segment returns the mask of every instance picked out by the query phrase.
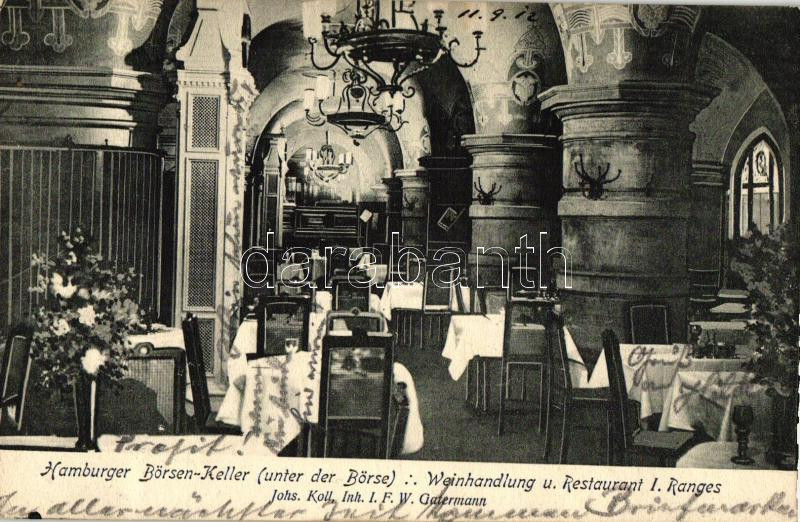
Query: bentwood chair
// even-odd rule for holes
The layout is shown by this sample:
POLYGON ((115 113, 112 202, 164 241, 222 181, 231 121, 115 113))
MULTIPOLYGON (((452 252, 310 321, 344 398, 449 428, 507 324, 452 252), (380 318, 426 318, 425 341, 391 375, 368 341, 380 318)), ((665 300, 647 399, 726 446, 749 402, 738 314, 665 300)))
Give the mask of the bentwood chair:
POLYGON ((390 451, 390 441, 393 361, 392 338, 391 334, 355 332, 351 335, 326 335, 323 341, 320 394, 320 407, 318 421, 315 431, 321 432, 315 438, 315 456, 353 458, 388 458, 390 451))
POLYGON ((182 321, 182 325, 186 355, 192 394, 193 415, 196 430, 201 433, 212 433, 219 434, 240 435, 241 431, 239 427, 217 422, 214 418, 210 403, 210 396, 208 388, 207 379, 200 340, 198 321, 197 317, 192 314, 187 314, 186 318, 182 321))
POLYGON ((544 385, 546 378, 547 354, 547 342, 541 309, 538 302, 515 300, 506 303, 503 343, 503 352, 501 364, 499 407, 497 433, 502 436, 504 430, 505 410, 507 401, 524 401, 529 397, 525 378, 529 367, 538 370, 538 431, 542 432, 545 406, 545 398, 544 385), (516 367, 524 372, 521 381, 522 392, 520 399, 511 399, 510 394, 510 382, 511 370, 516 367))
POLYGON ((8 424, 14 432, 21 432, 23 424, 23 416, 31 367, 30 351, 32 335, 32 330, 29 325, 21 324, 12 328, 8 335, 4 350, 0 359, 3 363, 0 367, 0 430, 8 424))
POLYGON ((694 433, 681 431, 667 432, 641 430, 628 399, 618 338, 612 330, 606 330, 602 333, 609 383, 608 421, 610 430, 609 462, 624 466, 626 454, 635 453, 642 455, 655 455, 663 467, 673 464, 689 447, 694 437, 694 433))
POLYGON ((278 355, 284 355, 289 351, 306 351, 308 347, 310 307, 310 299, 305 296, 265 296, 259 299, 255 314, 258 322, 257 337, 257 345, 255 353, 246 355, 249 360, 278 355))
MULTIPOLYGON (((558 463, 566 463, 568 452, 571 421, 577 418, 575 412, 579 407, 607 410, 609 402, 608 388, 574 388, 571 379, 565 341, 563 319, 553 311, 548 311, 545 325, 548 339, 548 353, 549 381, 545 422, 545 438, 544 459, 547 460, 553 431, 552 420, 554 409, 560 410, 562 415, 561 430, 561 436, 558 463)), ((606 461, 610 464, 611 448, 611 435, 610 424, 606 421, 606 461)))

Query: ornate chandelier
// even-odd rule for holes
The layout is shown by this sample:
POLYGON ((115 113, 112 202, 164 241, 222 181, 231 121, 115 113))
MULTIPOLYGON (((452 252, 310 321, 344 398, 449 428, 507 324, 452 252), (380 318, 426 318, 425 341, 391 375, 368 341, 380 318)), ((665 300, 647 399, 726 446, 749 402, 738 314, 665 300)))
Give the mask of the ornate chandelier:
POLYGON ((304 174, 306 178, 313 176, 323 182, 328 183, 336 179, 342 174, 346 174, 353 163, 353 157, 351 152, 342 153, 337 156, 329 142, 329 135, 326 130, 325 137, 325 142, 318 151, 311 148, 306 148, 304 174))
MULTIPOLYGON (((381 18, 381 0, 356 0, 356 14, 354 24, 332 23, 330 13, 320 12, 320 2, 305 2, 304 7, 307 38, 311 46, 310 57, 313 67, 322 71, 333 69, 342 58, 349 66, 342 95, 343 101, 334 118, 347 121, 349 127, 363 129, 353 137, 372 132, 362 130, 373 126, 396 131, 403 124, 402 117, 394 115, 403 111, 398 109, 400 98, 409 98, 415 94, 415 88, 408 84, 409 79, 426 70, 445 55, 449 55, 455 64, 463 68, 472 67, 485 49, 480 43, 482 31, 474 31, 475 55, 471 61, 463 63, 453 59, 453 51, 461 44, 457 38, 446 38, 447 27, 442 25, 443 9, 433 9, 435 24, 432 30, 428 19, 418 23, 413 10, 413 2, 391 0, 390 18, 381 18), (316 56, 318 47, 322 47, 332 59, 326 64, 318 63, 316 56), (410 20, 410 28, 398 27, 398 17, 410 20), (321 17, 321 28, 313 21, 314 15, 321 17), (351 111, 350 103, 358 107, 351 111)), ((326 116, 329 122, 336 124, 332 113, 326 116)))
POLYGON ((365 138, 378 129, 397 131, 407 122, 402 118, 405 107, 405 98, 398 93, 392 95, 386 92, 377 95, 366 85, 367 77, 357 69, 347 69, 342 75, 343 87, 337 101, 335 71, 332 80, 326 76, 316 76, 315 89, 306 89, 304 95, 305 116, 308 123, 314 126, 321 126, 328 122, 342 129, 358 145, 360 140, 365 138))

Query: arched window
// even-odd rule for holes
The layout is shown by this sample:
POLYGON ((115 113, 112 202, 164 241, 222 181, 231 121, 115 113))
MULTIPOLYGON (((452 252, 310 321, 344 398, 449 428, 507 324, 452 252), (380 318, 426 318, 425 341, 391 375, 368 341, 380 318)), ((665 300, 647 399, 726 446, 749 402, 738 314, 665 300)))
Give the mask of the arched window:
POLYGON ((783 198, 784 184, 782 163, 776 147, 766 135, 762 135, 752 142, 741 157, 734 182, 734 205, 733 226, 735 235, 746 235, 753 227, 764 233, 768 233, 784 221, 784 203, 783 198))

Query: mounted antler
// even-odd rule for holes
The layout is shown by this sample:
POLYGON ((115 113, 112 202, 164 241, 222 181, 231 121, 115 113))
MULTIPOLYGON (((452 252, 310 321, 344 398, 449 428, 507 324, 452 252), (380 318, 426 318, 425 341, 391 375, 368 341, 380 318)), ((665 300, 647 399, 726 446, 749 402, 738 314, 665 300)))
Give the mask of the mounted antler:
POLYGON ((404 200, 403 209, 406 210, 413 211, 415 208, 418 201, 417 197, 410 199, 405 195, 403 195, 403 202, 404 200))
POLYGON ((602 199, 605 191, 604 186, 617 180, 621 175, 621 168, 615 177, 609 179, 608 174, 610 170, 610 163, 607 163, 605 170, 599 165, 597 167, 597 176, 593 177, 588 174, 585 168, 582 154, 579 155, 580 167, 577 162, 574 165, 575 171, 580 179, 579 184, 583 196, 591 200, 598 200, 602 199))
POLYGON ((495 202, 495 197, 502 189, 502 184, 497 188, 497 183, 493 183, 489 191, 484 190, 481 184, 480 178, 478 178, 478 182, 474 183, 474 187, 478 193, 477 201, 482 205, 491 205, 495 202))

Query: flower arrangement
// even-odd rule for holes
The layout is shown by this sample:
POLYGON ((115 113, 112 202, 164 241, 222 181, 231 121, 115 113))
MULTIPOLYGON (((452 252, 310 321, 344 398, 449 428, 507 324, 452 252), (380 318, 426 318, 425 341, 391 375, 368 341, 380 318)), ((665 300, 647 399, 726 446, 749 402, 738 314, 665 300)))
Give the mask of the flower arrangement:
POLYGON ((103 381, 112 382, 121 378, 126 366, 126 359, 134 351, 127 341, 127 336, 140 326, 141 318, 138 304, 132 300, 131 290, 137 281, 137 274, 131 269, 119 273, 112 263, 103 259, 84 236, 80 228, 76 228, 72 234, 62 233, 58 240, 58 256, 49 260, 41 255, 33 254, 31 263, 37 274, 37 284, 29 290, 41 296, 40 305, 33 313, 34 331, 31 347, 31 356, 40 363, 42 370, 42 385, 46 388, 69 392, 81 374, 103 381))
POLYGON ((797 322, 800 293, 800 249, 789 225, 782 225, 767 235, 755 229, 746 237, 735 240, 731 246, 731 269, 746 285, 752 301, 751 313, 753 321, 746 327, 755 335, 759 347, 748 363, 749 370, 754 372, 757 380, 785 397, 798 389, 798 372, 800 327, 797 322))

